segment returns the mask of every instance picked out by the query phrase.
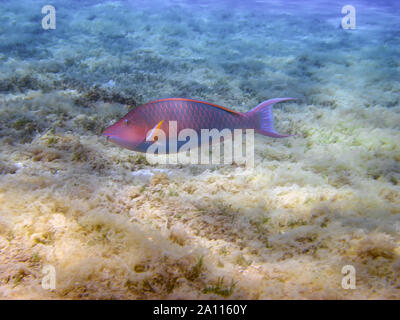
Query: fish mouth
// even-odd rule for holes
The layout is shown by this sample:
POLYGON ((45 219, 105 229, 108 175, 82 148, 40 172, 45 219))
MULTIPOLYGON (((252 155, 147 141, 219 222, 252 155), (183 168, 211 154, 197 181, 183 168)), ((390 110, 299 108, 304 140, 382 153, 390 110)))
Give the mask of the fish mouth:
POLYGON ((109 137, 113 135, 111 132, 111 131, 110 127, 107 127, 102 133, 103 136, 109 137))
POLYGON ((114 134, 108 133, 104 133, 101 135, 105 136, 107 141, 110 142, 111 142, 125 148, 136 151, 135 150, 138 144, 133 142, 127 141, 118 137, 119 136, 114 134))
POLYGON ((121 140, 115 132, 113 132, 112 128, 108 127, 103 131, 102 136, 106 137, 106 140, 109 141, 119 144, 120 144, 121 140))
POLYGON ((114 136, 110 133, 103 132, 102 134, 106 139, 107 141, 117 143, 114 138, 114 136))
POLYGON ((106 139, 108 142, 113 135, 110 133, 103 132, 102 135, 107 138, 106 139))
POLYGON ((117 142, 114 136, 110 134, 103 134, 105 133, 101 134, 107 139, 105 140, 112 142, 117 143, 117 142))
POLYGON ((115 134, 107 133, 106 133, 101 134, 105 137, 107 141, 113 142, 117 144, 119 144, 123 143, 123 140, 116 135, 115 134))

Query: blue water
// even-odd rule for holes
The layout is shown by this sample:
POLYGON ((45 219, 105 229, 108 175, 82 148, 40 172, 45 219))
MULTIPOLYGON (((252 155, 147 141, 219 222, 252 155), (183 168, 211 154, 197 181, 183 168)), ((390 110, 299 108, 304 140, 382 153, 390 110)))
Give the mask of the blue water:
POLYGON ((73 88, 84 90, 96 85, 112 84, 119 92, 134 97, 139 103, 158 98, 177 96, 206 99, 231 106, 254 105, 266 98, 285 96, 301 98, 303 102, 332 106, 339 103, 329 89, 339 87, 344 90, 351 100, 361 104, 378 104, 389 107, 399 104, 400 8, 398 1, 376 2, 355 0, 351 4, 356 8, 356 30, 341 29, 342 8, 348 1, 225 1, 53 1, 56 11, 56 30, 43 30, 41 24, 41 8, 47 1, 4 1, 0 2, 1 22, 0 49, 3 79, 10 73, 19 77, 29 74, 32 79, 26 86, 2 81, 0 88, 1 92, 31 89, 73 88), (25 67, 18 66, 21 61, 25 67))

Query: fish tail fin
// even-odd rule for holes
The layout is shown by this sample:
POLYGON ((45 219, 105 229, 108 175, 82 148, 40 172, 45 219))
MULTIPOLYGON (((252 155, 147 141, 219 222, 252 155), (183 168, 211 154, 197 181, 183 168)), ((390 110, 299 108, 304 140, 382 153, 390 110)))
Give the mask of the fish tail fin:
POLYGON ((275 131, 274 126, 274 119, 272 110, 273 104, 285 101, 297 100, 293 98, 274 98, 276 99, 271 99, 263 102, 258 105, 246 113, 252 120, 254 124, 254 128, 257 133, 271 137, 278 138, 282 138, 292 136, 287 134, 281 134, 275 131))

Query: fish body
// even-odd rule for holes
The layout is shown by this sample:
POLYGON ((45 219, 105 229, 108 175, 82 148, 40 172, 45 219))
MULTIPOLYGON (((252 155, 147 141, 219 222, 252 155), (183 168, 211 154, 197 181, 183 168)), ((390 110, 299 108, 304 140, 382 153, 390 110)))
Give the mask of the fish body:
MULTIPOLYGON (((169 142, 170 122, 176 122, 176 129, 177 133, 184 129, 191 129, 195 131, 200 140, 202 129, 216 129, 220 131, 224 129, 228 129, 232 131, 235 129, 253 129, 257 132, 264 135, 277 138, 286 137, 290 135, 280 134, 274 130, 272 108, 273 104, 284 101, 295 100, 292 98, 278 98, 265 101, 249 111, 244 113, 238 112, 221 106, 206 102, 197 100, 181 98, 171 98, 153 101, 137 107, 129 112, 121 119, 112 125, 105 129, 103 133, 109 140, 123 147, 136 151, 145 152, 155 141, 149 141, 149 134, 154 135, 158 130, 162 130, 166 135, 166 141, 169 142)), ((176 141, 177 150, 187 141, 176 141)), ((168 145, 165 153, 170 153, 168 145)))

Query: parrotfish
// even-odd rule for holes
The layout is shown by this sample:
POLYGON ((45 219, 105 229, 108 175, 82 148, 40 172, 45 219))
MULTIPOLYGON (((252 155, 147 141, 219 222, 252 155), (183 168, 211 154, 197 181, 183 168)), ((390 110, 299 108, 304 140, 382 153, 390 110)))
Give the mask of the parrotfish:
MULTIPOLYGON (((153 142, 158 130, 162 130, 166 135, 166 139, 168 139, 169 125, 170 121, 175 121, 178 133, 184 129, 193 129, 200 138, 202 129, 216 129, 220 131, 224 129, 228 129, 232 131, 235 129, 253 129, 256 133, 275 138, 282 138, 292 136, 288 134, 281 134, 275 131, 274 126, 274 119, 272 111, 272 107, 276 103, 293 100, 295 98, 277 98, 268 100, 261 103, 249 111, 244 113, 211 103, 191 99, 179 98, 168 98, 149 102, 135 108, 128 113, 121 119, 104 130, 103 134, 108 140, 128 149, 141 152, 145 152, 153 142)), ((177 141, 177 150, 186 142, 184 141, 177 141)), ((171 153, 176 151, 169 152, 167 147, 166 153, 171 153)))

